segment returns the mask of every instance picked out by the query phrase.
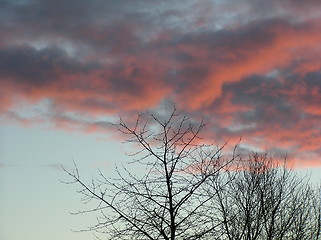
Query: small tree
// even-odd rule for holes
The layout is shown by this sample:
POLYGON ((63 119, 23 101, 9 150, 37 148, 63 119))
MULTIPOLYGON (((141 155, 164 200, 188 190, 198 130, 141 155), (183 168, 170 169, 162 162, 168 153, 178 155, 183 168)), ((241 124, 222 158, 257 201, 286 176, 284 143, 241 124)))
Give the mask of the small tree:
POLYGON ((137 151, 131 155, 135 158, 132 163, 144 165, 146 170, 141 176, 129 172, 127 168, 117 169, 118 179, 109 179, 101 173, 99 178, 87 185, 80 177, 77 168, 72 172, 67 171, 75 183, 79 184, 83 188, 78 192, 83 195, 85 201, 97 201, 97 207, 82 212, 100 212, 100 217, 96 225, 88 229, 99 232, 108 233, 109 239, 148 239, 152 240, 161 239, 167 240, 182 239, 190 240, 197 239, 210 239, 214 235, 219 234, 218 230, 221 223, 216 217, 212 203, 215 194, 209 190, 209 182, 216 182, 221 171, 227 168, 229 164, 236 162, 237 158, 234 152, 229 159, 222 158, 223 147, 218 147, 211 145, 200 144, 200 132, 205 126, 203 121, 196 123, 184 115, 179 115, 175 109, 164 121, 152 114, 139 115, 135 124, 131 127, 121 119, 119 123, 115 125, 119 131, 128 137, 127 142, 135 144, 137 151))
POLYGON ((72 178, 71 183, 77 183, 81 188, 78 192, 83 195, 83 201, 97 204, 92 208, 79 213, 94 213, 99 215, 97 224, 87 230, 105 233, 107 239, 168 240, 194 240, 198 239, 225 240, 245 240, 320 239, 320 204, 317 193, 306 180, 299 177, 291 169, 278 165, 266 155, 255 154, 243 159, 236 154, 236 145, 229 158, 223 157, 222 152, 225 146, 220 147, 210 144, 203 144, 200 135, 205 126, 203 121, 195 122, 174 110, 167 118, 159 115, 149 114, 138 115, 135 123, 130 126, 120 119, 119 123, 115 125, 121 133, 128 137, 126 142, 133 144, 136 150, 131 156, 135 159, 129 164, 137 164, 144 167, 144 173, 136 174, 126 167, 116 168, 118 177, 113 179, 107 177, 102 173, 88 184, 81 179, 77 167, 72 171, 65 170, 72 178))
POLYGON ((293 170, 286 168, 285 163, 281 166, 277 164, 265 154, 261 155, 254 153, 242 162, 241 170, 225 176, 228 183, 222 188, 222 182, 215 187, 217 212, 219 212, 222 220, 224 223, 221 227, 221 239, 240 240, 275 240, 290 239, 301 240, 305 239, 314 240, 321 238, 320 231, 320 203, 318 197, 318 191, 312 188, 307 179, 298 177, 293 170))

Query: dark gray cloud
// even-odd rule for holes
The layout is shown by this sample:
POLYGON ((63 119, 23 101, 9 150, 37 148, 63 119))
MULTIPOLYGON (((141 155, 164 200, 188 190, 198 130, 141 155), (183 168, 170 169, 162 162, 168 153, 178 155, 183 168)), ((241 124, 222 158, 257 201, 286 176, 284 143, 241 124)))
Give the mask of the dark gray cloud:
POLYGON ((96 63, 90 63, 84 64, 75 58, 71 57, 62 49, 55 47, 44 48, 39 50, 29 46, 18 46, 9 48, 0 49, 0 76, 2 80, 6 78, 19 81, 19 83, 27 82, 35 87, 47 84, 52 81, 58 81, 61 76, 66 74, 68 75, 76 73, 87 73, 98 67, 96 63))
POLYGON ((206 0, 169 1, 130 0, 108 1, 96 0, 89 1, 79 0, 32 0, 10 1, 0 0, 0 77, 3 87, 0 91, 0 110, 7 119, 14 119, 21 124, 36 122, 51 122, 55 127, 63 129, 73 128, 80 131, 101 131, 105 127, 100 118, 105 114, 112 116, 122 113, 129 119, 132 113, 149 109, 168 102, 175 104, 182 111, 190 114, 196 118, 204 114, 212 126, 208 132, 208 137, 233 138, 243 137, 248 139, 248 144, 260 148, 264 141, 276 149, 272 143, 279 144, 279 153, 290 149, 300 154, 306 151, 315 156, 319 156, 317 143, 320 133, 316 126, 320 118, 321 90, 320 14, 318 1, 290 1, 230 0, 226 1, 206 0), (34 118, 19 114, 19 102, 32 108, 32 104, 40 104, 46 101, 51 102, 34 118))

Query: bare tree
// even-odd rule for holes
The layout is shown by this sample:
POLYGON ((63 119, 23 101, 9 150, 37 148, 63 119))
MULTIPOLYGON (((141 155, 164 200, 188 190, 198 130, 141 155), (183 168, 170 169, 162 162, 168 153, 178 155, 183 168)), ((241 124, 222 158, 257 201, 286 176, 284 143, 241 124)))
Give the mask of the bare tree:
POLYGON ((214 187, 216 194, 214 204, 222 221, 220 239, 241 240, 269 240, 276 239, 280 240, 285 239, 301 240, 305 239, 314 240, 321 238, 320 231, 320 201, 318 198, 318 191, 310 185, 308 179, 299 177, 293 170, 289 169, 284 165, 279 165, 265 154, 261 155, 255 153, 248 158, 242 161, 241 170, 223 175, 220 182, 216 181, 214 187), (224 180, 228 183, 223 185, 224 180))
POLYGON ((82 212, 99 213, 98 223, 88 229, 106 234, 111 239, 147 239, 154 240, 158 239, 171 240, 178 239, 182 240, 209 239, 219 235, 222 223, 216 216, 215 209, 212 205, 215 192, 209 190, 210 183, 216 182, 221 171, 226 171, 231 163, 235 163, 239 159, 235 152, 231 153, 229 159, 222 157, 222 151, 225 146, 220 147, 210 144, 201 144, 200 132, 204 129, 205 125, 203 121, 196 123, 186 116, 179 114, 175 110, 163 121, 161 116, 151 114, 139 115, 132 128, 121 119, 119 123, 115 125, 119 131, 128 137, 126 142, 133 143, 138 150, 132 155, 134 159, 132 164, 144 165, 145 171, 142 175, 136 175, 124 167, 117 169, 118 178, 114 179, 108 178, 102 173, 88 185, 81 179, 77 168, 73 171, 66 171, 73 179, 72 183, 77 183, 82 187, 78 192, 84 196, 83 200, 97 203, 95 207, 82 212))
POLYGON ((81 178, 76 165, 74 171, 66 171, 72 179, 71 183, 78 184, 80 193, 86 203, 91 202, 93 207, 78 213, 98 214, 97 224, 87 229, 90 231, 104 233, 107 239, 168 240, 194 240, 198 239, 225 240, 273 240, 277 239, 316 240, 320 239, 320 204, 317 191, 309 184, 306 178, 301 178, 284 165, 279 165, 266 154, 254 154, 242 159, 236 153, 237 144, 232 152, 223 157, 222 152, 225 146, 220 147, 210 144, 203 144, 200 135, 205 126, 204 121, 196 122, 184 115, 178 114, 175 109, 168 117, 149 113, 138 116, 133 124, 127 124, 121 119, 115 126, 137 150, 130 156, 134 159, 129 164, 143 166, 144 171, 136 174, 126 165, 116 169, 118 177, 110 178, 101 173, 88 184, 81 178))

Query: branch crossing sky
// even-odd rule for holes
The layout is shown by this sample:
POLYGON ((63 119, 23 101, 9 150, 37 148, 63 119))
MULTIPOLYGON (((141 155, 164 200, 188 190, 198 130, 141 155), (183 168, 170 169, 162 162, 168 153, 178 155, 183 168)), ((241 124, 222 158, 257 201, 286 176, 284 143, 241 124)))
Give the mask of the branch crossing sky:
MULTIPOLYGON (((84 139, 99 134, 115 134, 105 121, 115 119, 120 115, 129 120, 138 112, 165 106, 175 106, 181 111, 197 119, 204 115, 209 125, 205 133, 205 138, 223 142, 228 140, 235 143, 241 136, 244 150, 270 151, 277 157, 286 157, 299 168, 308 167, 316 168, 321 166, 321 0, 186 0, 182 1, 170 0, 155 1, 151 0, 0 0, 0 122, 3 130, 1 141, 3 146, 0 155, 0 170, 6 169, 8 176, 3 178, 8 182, 12 182, 9 158, 32 143, 17 144, 26 135, 38 145, 33 154, 56 145, 55 154, 47 154, 46 160, 38 164, 54 169, 58 166, 56 161, 47 159, 58 153, 65 154, 73 148, 67 140, 71 133, 77 133, 78 138, 84 139), (52 143, 44 141, 44 134, 56 134, 52 143)), ((91 161, 101 161, 98 151, 91 161)), ((37 158, 31 155, 22 160, 26 162, 37 158)), ((22 174, 13 181, 23 182, 22 174)), ((3 185, 3 193, 11 190, 3 185)), ((6 202, 8 206, 12 203, 8 196, 6 202)))

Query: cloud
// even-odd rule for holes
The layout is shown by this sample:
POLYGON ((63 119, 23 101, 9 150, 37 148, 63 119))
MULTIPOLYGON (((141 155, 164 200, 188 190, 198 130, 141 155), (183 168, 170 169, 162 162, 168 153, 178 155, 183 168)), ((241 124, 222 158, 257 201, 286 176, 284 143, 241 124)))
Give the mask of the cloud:
POLYGON ((15 164, 8 164, 0 163, 0 169, 3 168, 3 169, 6 168, 16 168, 25 167, 23 168, 28 167, 33 167, 31 168, 36 167, 45 168, 57 171, 61 171, 62 169, 62 165, 57 163, 48 164, 40 165, 32 165, 22 164, 22 165, 20 164, 16 165, 18 164, 13 165, 15 164))
POLYGON ((5 168, 9 166, 3 163, 0 163, 0 168, 5 168))
POLYGON ((9 78, 22 85, 28 85, 38 87, 49 84, 65 75, 71 75, 77 73, 86 73, 98 66, 92 63, 83 64, 76 59, 71 57, 62 49, 53 47, 37 50, 32 47, 26 46, 19 46, 0 50, 0 74, 4 79, 9 78))
POLYGON ((111 131, 103 119, 122 115, 131 120, 136 112, 154 108, 167 102, 173 103, 184 112, 196 117, 204 114, 211 127, 205 134, 209 138, 237 140, 241 136, 246 145, 256 149, 272 148, 277 152, 290 152, 306 161, 310 158, 313 164, 318 164, 320 131, 318 124, 320 117, 321 38, 320 28, 321 16, 317 1, 257 1, 241 0, 217 1, 213 0, 201 1, 166 1, 158 2, 141 0, 133 2, 128 0, 112 1, 48 1, 2 1, 0 3, 0 79, 2 87, 0 91, 0 110, 3 121, 12 121, 27 126, 37 123, 69 131, 98 132, 111 131))
POLYGON ((61 171, 62 169, 62 165, 57 163, 53 163, 51 164, 39 165, 39 167, 44 168, 46 168, 57 171, 61 171))

